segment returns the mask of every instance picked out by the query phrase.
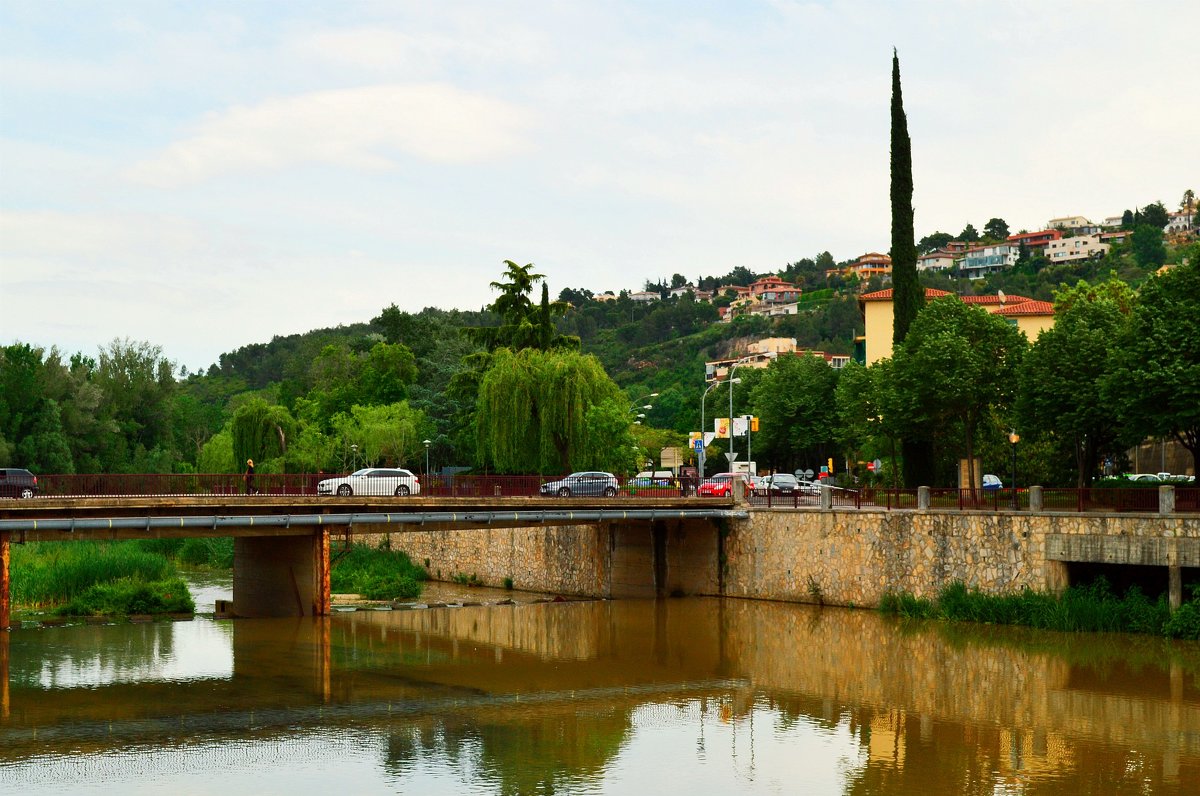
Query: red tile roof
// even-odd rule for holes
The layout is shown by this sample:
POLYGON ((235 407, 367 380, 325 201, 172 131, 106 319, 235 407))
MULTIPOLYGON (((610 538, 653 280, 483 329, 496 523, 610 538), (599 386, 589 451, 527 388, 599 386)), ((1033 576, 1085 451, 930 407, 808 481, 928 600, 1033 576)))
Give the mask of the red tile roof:
POLYGON ((1018 304, 1011 304, 994 310, 992 314, 1005 316, 1054 315, 1054 305, 1050 302, 1034 300, 1028 300, 1018 304))
MULTIPOLYGON (((893 300, 893 288, 886 289, 864 294, 858 298, 862 301, 889 301, 893 300)), ((925 296, 926 300, 945 296, 952 295, 950 292, 931 288, 925 288, 925 296)))
POLYGON ((996 304, 999 305, 1013 305, 1030 301, 1032 300, 1027 297, 1012 295, 1007 295, 1002 302, 998 295, 964 295, 959 298, 965 303, 971 304, 986 305, 996 304))

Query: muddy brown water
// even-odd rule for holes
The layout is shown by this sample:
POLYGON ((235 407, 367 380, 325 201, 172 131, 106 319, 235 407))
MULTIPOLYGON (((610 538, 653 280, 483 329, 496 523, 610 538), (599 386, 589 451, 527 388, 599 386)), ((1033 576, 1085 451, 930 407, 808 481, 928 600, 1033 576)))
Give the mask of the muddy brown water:
POLYGON ((541 793, 1091 794, 1200 793, 1200 646, 1129 636, 1070 636, 1013 629, 900 623, 867 611, 711 598, 533 603, 397 611, 363 610, 312 620, 220 620, 35 628, 0 634, 0 794, 184 794, 541 793))

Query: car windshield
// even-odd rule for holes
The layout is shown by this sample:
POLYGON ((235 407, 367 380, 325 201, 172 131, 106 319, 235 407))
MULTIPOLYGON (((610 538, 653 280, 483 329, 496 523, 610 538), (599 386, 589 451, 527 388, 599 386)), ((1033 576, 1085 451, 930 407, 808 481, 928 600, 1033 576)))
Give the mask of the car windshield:
POLYGON ((776 484, 782 484, 793 485, 797 483, 797 479, 793 475, 779 474, 770 477, 771 483, 776 484))

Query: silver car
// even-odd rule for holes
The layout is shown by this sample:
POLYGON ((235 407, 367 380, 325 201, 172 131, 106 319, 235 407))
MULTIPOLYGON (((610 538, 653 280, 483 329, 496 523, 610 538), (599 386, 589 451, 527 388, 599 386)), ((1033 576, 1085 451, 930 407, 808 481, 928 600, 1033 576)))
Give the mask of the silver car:
POLYGON ((363 468, 347 476, 322 480, 317 484, 317 495, 327 495, 350 496, 354 495, 377 496, 393 495, 398 496, 419 495, 421 490, 418 477, 408 470, 391 468, 363 468))

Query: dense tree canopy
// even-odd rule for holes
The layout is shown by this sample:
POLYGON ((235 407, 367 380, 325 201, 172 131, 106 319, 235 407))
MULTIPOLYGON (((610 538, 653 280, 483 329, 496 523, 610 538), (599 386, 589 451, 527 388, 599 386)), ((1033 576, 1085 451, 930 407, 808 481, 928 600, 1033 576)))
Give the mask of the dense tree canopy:
POLYGON ((1060 293, 1056 305, 1055 327, 1042 332, 1025 357, 1021 375, 1021 389, 1017 404, 1022 428, 1040 431, 1053 441, 1060 454, 1073 460, 1076 468, 1076 485, 1081 488, 1090 484, 1103 457, 1119 455, 1122 429, 1117 417, 1102 395, 1101 388, 1109 376, 1112 364, 1109 354, 1124 327, 1133 303, 1133 292, 1123 283, 1114 280, 1095 287, 1081 283, 1075 288, 1060 293))
POLYGON ((830 368, 824 358, 816 356, 785 356, 777 359, 766 369, 751 393, 752 412, 761 420, 755 459, 773 470, 791 471, 802 465, 812 467, 825 460, 833 450, 837 411, 835 399, 838 371, 830 368))
POLYGON ((1122 422, 1135 437, 1174 437, 1193 454, 1193 468, 1200 449, 1200 322, 1200 245, 1193 245, 1187 264, 1174 267, 1162 275, 1150 279, 1142 286, 1132 315, 1112 352, 1113 365, 1104 385, 1104 394, 1122 422))
MULTIPOLYGON (((902 416, 896 419, 902 429, 950 428, 958 435, 961 455, 972 469, 980 426, 990 420, 993 412, 1002 411, 1015 399, 1018 367, 1026 347, 1025 338, 1002 318, 950 296, 932 301, 918 317, 905 341, 894 353, 894 390, 907 399, 902 416)), ((968 469, 971 483, 976 481, 973 471, 968 469)))

